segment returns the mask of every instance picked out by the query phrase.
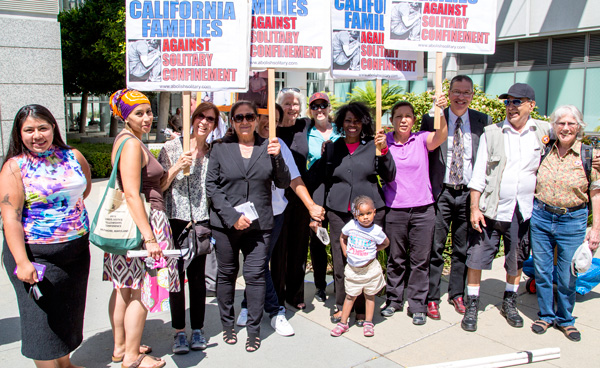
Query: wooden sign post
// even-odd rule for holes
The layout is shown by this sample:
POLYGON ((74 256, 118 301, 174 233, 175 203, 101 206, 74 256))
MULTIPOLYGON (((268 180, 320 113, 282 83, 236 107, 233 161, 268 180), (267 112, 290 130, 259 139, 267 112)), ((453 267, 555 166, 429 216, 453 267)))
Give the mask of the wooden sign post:
MULTIPOLYGON (((442 52, 436 52, 436 65, 435 82, 435 86, 434 86, 436 94, 442 94, 443 62, 443 56, 442 52)), ((434 105, 434 129, 440 129, 440 124, 442 109, 434 105)))
MULTIPOLYGON (((376 81, 376 111, 375 130, 376 134, 381 129, 382 109, 382 82, 381 78, 377 78, 376 81)), ((381 151, 380 149, 376 147, 376 156, 381 156, 381 151)))
MULTIPOLYGON (((191 91, 183 91, 183 108, 182 123, 183 129, 182 127, 183 139, 183 151, 186 152, 190 150, 190 129, 191 107, 191 91)), ((183 172, 186 176, 190 174, 190 168, 186 167, 183 172)))
POLYGON ((268 103, 269 127, 269 139, 276 138, 276 118, 275 95, 275 68, 268 68, 268 103))

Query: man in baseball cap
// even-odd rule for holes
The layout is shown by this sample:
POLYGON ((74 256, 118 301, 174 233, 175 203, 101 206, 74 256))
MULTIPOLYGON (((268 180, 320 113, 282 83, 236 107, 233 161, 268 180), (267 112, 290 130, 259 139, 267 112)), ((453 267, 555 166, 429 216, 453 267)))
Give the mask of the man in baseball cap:
POLYGON ((546 122, 532 119, 530 115, 535 107, 535 92, 531 86, 521 83, 515 83, 507 92, 498 97, 503 100, 506 107, 506 118, 503 122, 487 126, 481 138, 471 180, 468 186, 471 190, 470 221, 473 229, 469 237, 471 246, 467 256, 467 309, 461 324, 462 328, 467 331, 475 331, 477 327, 477 312, 479 300, 479 292, 482 270, 490 270, 502 237, 504 243, 506 283, 502 306, 500 312, 512 327, 523 327, 523 320, 517 309, 517 292, 522 270, 522 264, 529 256, 529 222, 532 212, 537 170, 539 166, 541 154, 549 139, 550 125, 546 122))

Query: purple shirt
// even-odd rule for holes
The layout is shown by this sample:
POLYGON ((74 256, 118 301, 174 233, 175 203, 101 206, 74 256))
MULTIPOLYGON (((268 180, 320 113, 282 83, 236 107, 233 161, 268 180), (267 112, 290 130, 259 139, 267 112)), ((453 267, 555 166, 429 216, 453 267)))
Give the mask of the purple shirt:
POLYGON ((431 132, 423 131, 422 132, 412 133, 405 144, 395 143, 393 132, 387 133, 387 144, 396 166, 396 176, 393 182, 388 182, 384 187, 384 191, 386 206, 390 208, 408 208, 428 205, 434 202, 431 185, 429 177, 429 167, 428 152, 426 144, 428 135, 431 132))

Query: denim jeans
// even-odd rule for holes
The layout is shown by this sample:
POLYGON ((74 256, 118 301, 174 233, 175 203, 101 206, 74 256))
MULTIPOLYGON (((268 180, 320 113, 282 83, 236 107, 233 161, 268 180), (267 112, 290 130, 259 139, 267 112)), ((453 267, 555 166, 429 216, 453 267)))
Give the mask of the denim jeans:
POLYGON ((548 212, 541 208, 540 203, 535 199, 530 225, 532 249, 535 272, 536 290, 539 308, 539 318, 549 323, 555 323, 561 326, 574 325, 574 319, 572 315, 576 296, 575 286, 577 277, 571 274, 571 261, 576 250, 584 241, 586 232, 588 209, 585 208, 561 215, 548 212), (557 301, 555 307, 553 293, 553 273, 554 247, 557 251, 556 279, 557 287, 557 301))

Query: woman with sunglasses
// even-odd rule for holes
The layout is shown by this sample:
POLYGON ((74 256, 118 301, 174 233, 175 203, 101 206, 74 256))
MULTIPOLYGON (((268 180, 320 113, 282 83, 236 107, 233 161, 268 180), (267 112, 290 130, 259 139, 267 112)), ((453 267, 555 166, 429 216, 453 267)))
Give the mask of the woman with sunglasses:
MULTIPOLYGON (((325 142, 335 142, 341 135, 338 130, 333 128, 332 123, 330 99, 326 93, 318 92, 312 95, 309 100, 309 108, 307 115, 312 119, 308 133, 308 144, 309 150, 307 164, 307 169, 310 170, 316 160, 321 157, 323 146, 325 142)), ((325 289, 327 285, 326 280, 326 271, 328 262, 327 253, 325 246, 318 238, 315 232, 310 232, 310 250, 313 274, 316 290, 315 299, 320 302, 326 301, 326 294, 325 289)), ((325 219, 320 225, 326 229, 328 228, 328 223, 325 219)))
MULTIPOLYGON (((281 233, 272 255, 271 269, 273 281, 276 289, 280 305, 285 307, 285 302, 298 309, 305 309, 306 305, 304 301, 304 280, 306 265, 306 258, 310 233, 309 226, 311 215, 299 197, 298 197, 290 187, 285 194, 288 204, 284 213, 284 221, 281 233)), ((298 88, 285 88, 280 91, 276 102, 281 105, 284 112, 282 120, 278 125, 276 134, 291 150, 296 164, 304 182, 308 182, 306 166, 309 152, 307 134, 310 124, 310 119, 299 117, 304 113, 305 99, 298 88)))
MULTIPOLYGON (((208 226, 209 214, 205 183, 208 163, 208 154, 209 146, 206 141, 217 125, 219 117, 219 110, 215 105, 209 102, 202 102, 195 110, 191 117, 192 125, 190 144, 190 151, 183 152, 183 137, 166 142, 160 152, 158 160, 167 172, 167 179, 160 184, 164 192, 165 205, 174 240, 178 238, 190 221, 203 222, 208 226), (184 176, 183 172, 184 168, 190 168, 190 176, 184 176)), ((187 272, 189 293, 190 319, 192 333, 190 342, 188 342, 185 330, 185 293, 183 285, 179 292, 169 292, 169 299, 172 323, 175 333, 172 349, 173 354, 185 354, 191 350, 204 350, 208 346, 203 333, 205 310, 206 287, 205 282, 205 271, 206 255, 198 255, 184 270, 182 258, 178 263, 179 280, 184 280, 187 272)))
MULTIPOLYGON (((334 313, 331 318, 332 324, 341 322, 342 307, 346 296, 344 282, 344 270, 346 262, 340 243, 341 230, 353 217, 351 203, 357 196, 366 195, 373 199, 376 210, 374 223, 380 226, 384 226, 385 208, 384 195, 379 181, 392 182, 397 172, 394 161, 387 148, 386 137, 381 129, 374 137, 373 121, 368 108, 363 103, 353 102, 341 107, 336 113, 334 123, 337 129, 344 132, 344 138, 325 145, 322 157, 314 163, 315 177, 321 178, 321 182, 314 195, 315 202, 325 205, 329 224, 334 275, 335 297, 334 313), (376 156, 376 147, 382 151, 382 156, 376 156)), ((357 324, 361 327, 365 320, 365 307, 364 298, 358 297, 354 306, 357 324)))
POLYGON ((275 137, 270 141, 261 137, 255 132, 258 114, 255 105, 248 101, 239 101, 231 107, 230 115, 234 132, 214 142, 211 150, 206 183, 207 196, 211 198, 210 215, 210 223, 215 241, 218 266, 217 297, 223 329, 223 341, 228 344, 236 344, 237 338, 234 327, 234 304, 235 285, 239 267, 239 251, 244 254, 243 274, 246 285, 248 310, 246 351, 251 352, 256 351, 260 346, 260 324, 262 319, 265 295, 265 262, 268 256, 269 241, 273 223, 271 188, 272 183, 279 188, 287 188, 290 183, 290 174, 281 154, 279 141, 275 137), (257 217, 246 211, 236 207, 242 205, 253 205, 257 217))

